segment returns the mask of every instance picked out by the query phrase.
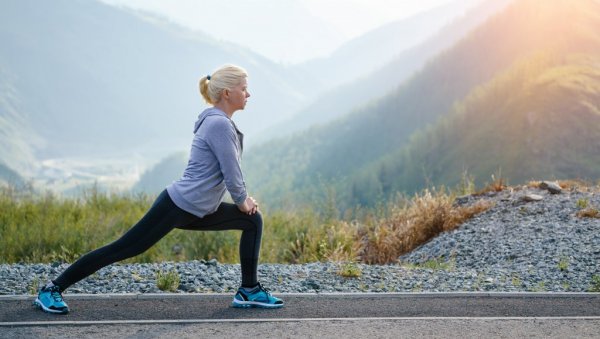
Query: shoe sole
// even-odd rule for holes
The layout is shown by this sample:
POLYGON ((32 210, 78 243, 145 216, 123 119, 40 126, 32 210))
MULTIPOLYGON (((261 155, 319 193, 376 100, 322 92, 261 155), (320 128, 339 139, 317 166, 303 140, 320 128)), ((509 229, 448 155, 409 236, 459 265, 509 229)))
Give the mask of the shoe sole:
POLYGON ((268 309, 277 308, 281 308, 285 305, 283 304, 267 304, 258 302, 246 301, 240 301, 234 300, 232 303, 232 307, 237 308, 270 308, 268 309))
POLYGON ((65 310, 58 310, 50 309, 44 306, 39 299, 35 298, 37 299, 33 302, 33 305, 44 311, 44 312, 56 314, 65 314, 69 313, 69 309, 68 308, 65 310))

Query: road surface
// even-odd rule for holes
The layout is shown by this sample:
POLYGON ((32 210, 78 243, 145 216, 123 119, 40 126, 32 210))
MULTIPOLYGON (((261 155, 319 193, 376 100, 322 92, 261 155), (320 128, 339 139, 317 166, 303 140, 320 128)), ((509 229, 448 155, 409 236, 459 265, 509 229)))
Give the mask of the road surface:
POLYGON ((600 293, 404 293, 374 294, 276 294, 285 300, 286 306, 279 310, 256 309, 236 309, 229 307, 232 294, 151 294, 129 295, 64 295, 73 312, 66 315, 47 314, 31 307, 32 296, 0 296, 0 338, 63 337, 130 337, 134 338, 163 337, 187 337, 192 338, 249 336, 272 337, 371 337, 375 338, 428 337, 477 337, 600 338, 600 293))

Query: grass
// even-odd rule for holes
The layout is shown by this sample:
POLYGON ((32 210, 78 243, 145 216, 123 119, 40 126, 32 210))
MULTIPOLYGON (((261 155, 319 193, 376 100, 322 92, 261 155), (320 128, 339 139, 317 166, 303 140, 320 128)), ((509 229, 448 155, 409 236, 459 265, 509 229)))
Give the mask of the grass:
MULTIPOLYGON (((473 216, 489 208, 491 204, 482 202, 469 206, 453 206, 455 193, 432 189, 423 191, 411 198, 400 198, 385 205, 385 214, 376 209, 361 211, 356 219, 335 217, 317 210, 277 211, 263 211, 265 219, 261 252, 261 262, 282 263, 303 263, 321 261, 378 264, 395 263, 399 255, 409 251, 428 241, 440 233, 454 229, 473 216)), ((49 193, 40 193, 31 189, 19 190, 9 187, 0 187, 0 263, 72 262, 87 252, 116 240, 141 218, 153 203, 154 198, 150 196, 102 193, 94 189, 86 190, 77 198, 65 198, 49 193)), ((223 263, 238 263, 240 231, 208 232, 185 231, 176 229, 143 254, 129 259, 125 263, 138 262, 178 261, 214 258, 223 263)))
POLYGON ((156 283, 158 288, 163 291, 175 292, 179 286, 180 278, 178 272, 173 270, 167 272, 163 271, 157 272, 156 279, 156 283))
POLYGON ((594 275, 592 278, 592 279, 589 289, 588 287, 588 292, 600 292, 600 275, 594 275))
POLYGON ((591 207, 583 209, 579 211, 578 211, 576 215, 581 218, 600 218, 600 212, 598 209, 591 207))
POLYGON ((488 209, 493 205, 485 200, 470 206, 453 206, 454 196, 441 189, 436 191, 425 190, 422 194, 418 194, 401 206, 394 209, 389 217, 378 221, 359 230, 360 246, 358 254, 362 261, 369 264, 381 264, 393 262, 401 255, 410 251, 433 238, 440 233, 452 230, 475 215, 488 209))
POLYGON ((586 198, 579 198, 576 203, 576 207, 579 209, 583 209, 587 208, 589 204, 589 200, 586 198))
POLYGON ((522 283, 521 279, 517 276, 512 276, 511 281, 512 285, 515 287, 520 288, 522 284, 522 283))
POLYGON ((447 261, 440 258, 435 259, 431 259, 421 264, 417 264, 403 263, 403 266, 409 269, 425 269, 436 270, 453 271, 455 268, 455 261, 453 258, 447 261))
POLYGON ((563 272, 567 271, 567 270, 569 266, 569 259, 562 257, 557 265, 558 269, 563 272))
POLYGON ((362 272, 361 268, 355 263, 351 262, 347 262, 349 263, 342 263, 339 269, 338 274, 339 275, 346 278, 356 278, 361 276, 362 272))
POLYGON ((491 175, 492 181, 491 183, 487 183, 485 187, 481 190, 476 193, 478 195, 482 195, 489 192, 500 192, 508 188, 506 178, 502 177, 501 169, 498 169, 496 173, 491 175))
POLYGON ((39 278, 40 277, 35 276, 31 281, 29 285, 28 286, 28 294, 31 295, 35 295, 37 294, 39 289, 40 289, 41 282, 39 278))
POLYGON ((544 292, 548 291, 548 287, 547 289, 546 284, 544 281, 540 281, 534 286, 530 288, 530 291, 535 292, 544 292))
POLYGON ((589 199, 585 198, 581 198, 576 202, 576 206, 579 210, 576 214, 578 217, 583 218, 600 218, 600 211, 589 203, 589 199))

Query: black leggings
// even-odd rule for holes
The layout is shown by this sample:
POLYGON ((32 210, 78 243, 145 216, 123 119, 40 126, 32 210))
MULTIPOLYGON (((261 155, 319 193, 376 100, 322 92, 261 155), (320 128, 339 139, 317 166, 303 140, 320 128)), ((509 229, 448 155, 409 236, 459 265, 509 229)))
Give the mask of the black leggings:
POLYGON ((150 209, 143 218, 119 239, 105 246, 85 254, 63 272, 53 283, 64 290, 102 268, 116 262, 135 256, 144 252, 169 233, 174 228, 190 230, 217 231, 236 229, 242 231, 239 249, 242 275, 242 286, 250 287, 257 284, 257 269, 262 233, 262 218, 260 214, 248 215, 239 210, 236 205, 228 203, 221 203, 216 212, 201 218, 182 210, 173 203, 165 189, 158 197, 150 209))

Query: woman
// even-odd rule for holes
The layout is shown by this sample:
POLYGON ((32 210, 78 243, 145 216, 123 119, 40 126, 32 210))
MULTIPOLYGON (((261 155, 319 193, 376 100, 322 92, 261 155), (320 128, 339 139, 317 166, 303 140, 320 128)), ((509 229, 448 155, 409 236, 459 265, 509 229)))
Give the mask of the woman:
POLYGON ((144 217, 118 240, 83 256, 70 266, 59 276, 41 288, 34 304, 47 312, 64 314, 70 311, 62 296, 61 292, 72 285, 108 265, 144 252, 175 228, 190 230, 242 230, 239 250, 240 254, 242 281, 232 303, 232 307, 255 307, 278 308, 283 306, 283 301, 271 295, 257 280, 257 269, 262 233, 262 218, 255 200, 248 196, 240 165, 240 161, 243 145, 243 136, 231 119, 236 111, 243 110, 250 95, 247 88, 247 73, 243 68, 228 64, 200 80, 200 92, 207 103, 213 106, 200 114, 195 124, 194 134, 189 161, 182 178, 168 186, 158 197, 144 217), (234 204, 222 202, 226 189, 231 194, 234 204))

